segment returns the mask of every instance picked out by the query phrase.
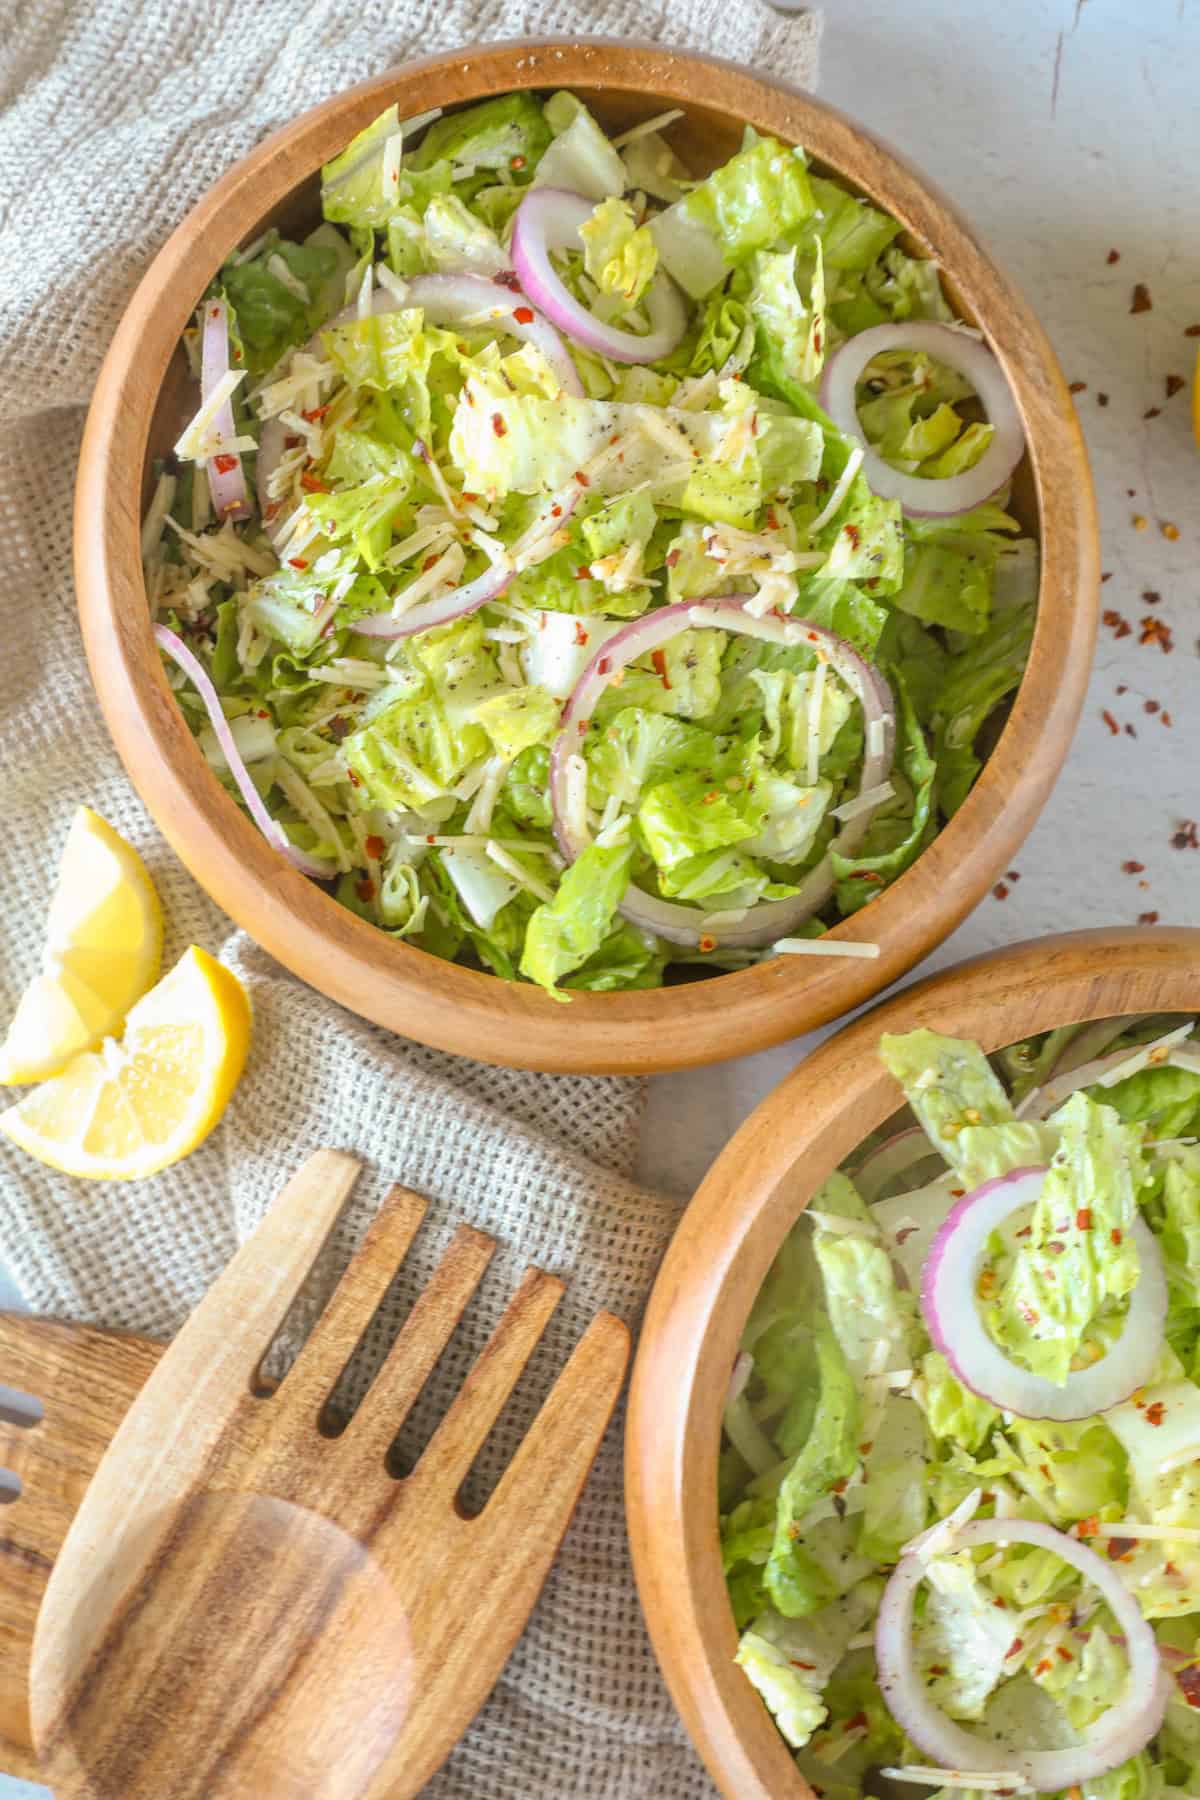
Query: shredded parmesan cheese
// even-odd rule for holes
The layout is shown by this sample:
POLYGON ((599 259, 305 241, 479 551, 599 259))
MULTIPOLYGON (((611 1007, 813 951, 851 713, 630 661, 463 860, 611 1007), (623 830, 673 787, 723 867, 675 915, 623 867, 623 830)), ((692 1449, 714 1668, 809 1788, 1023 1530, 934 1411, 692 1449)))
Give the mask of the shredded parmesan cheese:
POLYGON ((639 123, 611 140, 613 148, 619 150, 644 136, 659 132, 684 116, 682 109, 674 108, 639 123))
POLYGON ((932 1787, 955 1788, 985 1792, 1011 1792, 1026 1794, 1034 1792, 1018 1771, 1005 1771, 983 1774, 915 1765, 883 1768, 880 1773, 893 1780, 932 1787))
POLYGON ((1200 1529, 1181 1526, 1150 1524, 1134 1521, 1123 1520, 1114 1522, 1101 1521, 1089 1525, 1088 1536, 1108 1538, 1117 1537, 1156 1542, 1177 1542, 1200 1545, 1200 1529))
POLYGON ((552 902, 555 896, 554 889, 538 878, 531 875, 515 857, 495 840, 489 840, 485 846, 487 856, 513 880, 544 903, 552 902))
POLYGON ((854 798, 831 810, 831 817, 843 821, 847 821, 866 811, 874 809, 893 796, 895 791, 890 781, 886 781, 875 787, 865 790, 854 798))
POLYGON ((864 459, 865 452, 861 446, 856 446, 851 452, 844 470, 834 487, 824 507, 808 527, 809 537, 814 536, 836 515, 856 477, 864 459))
POLYGON ((839 939, 826 936, 812 939, 790 937, 778 939, 773 947, 776 954, 793 955, 818 955, 873 959, 880 955, 880 946, 876 943, 839 939))

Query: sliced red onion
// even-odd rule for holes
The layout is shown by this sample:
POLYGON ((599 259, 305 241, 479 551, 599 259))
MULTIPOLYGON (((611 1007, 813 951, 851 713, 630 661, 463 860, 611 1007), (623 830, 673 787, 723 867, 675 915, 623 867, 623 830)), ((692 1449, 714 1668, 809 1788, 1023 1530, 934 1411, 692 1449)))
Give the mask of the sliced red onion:
POLYGON ((526 294, 561 331, 594 353, 622 363, 651 364, 670 354, 682 339, 687 326, 687 309, 675 284, 661 271, 656 274, 645 296, 652 330, 644 336, 604 324, 573 296, 552 265, 551 250, 581 249, 579 231, 595 209, 592 201, 561 189, 546 187, 528 192, 515 213, 511 245, 514 267, 526 294))
POLYGON ((851 337, 826 363, 819 394, 824 408, 843 434, 860 442, 863 436, 856 403, 856 388, 870 362, 880 353, 900 350, 923 351, 960 374, 974 386, 995 434, 977 465, 961 474, 943 479, 917 476, 895 469, 870 447, 865 448, 863 472, 872 491, 881 497, 899 500, 907 513, 915 516, 938 517, 957 515, 980 505, 1006 484, 1025 451, 1024 429, 1009 384, 995 355, 974 334, 962 328, 934 321, 916 321, 872 327, 851 337))
POLYGON ((872 1149, 854 1173, 854 1181, 863 1199, 869 1203, 877 1201, 889 1185, 917 1168, 926 1160, 935 1159, 944 1166, 944 1162, 920 1127, 912 1127, 891 1137, 872 1149))
POLYGON ((1139 1753, 1162 1726, 1171 1687, 1153 1632, 1116 1569, 1081 1542, 1039 1522, 1015 1518, 970 1521, 957 1527, 946 1549, 956 1550, 992 1545, 1023 1544, 1053 1552, 1095 1586, 1111 1610, 1126 1640, 1129 1668, 1122 1697, 1081 1734, 1081 1741, 1070 1748, 1036 1751, 997 1742, 967 1730, 949 1718, 930 1698, 913 1649, 914 1600, 927 1568, 927 1558, 911 1549, 901 1558, 883 1594, 875 1624, 875 1649, 880 1690, 890 1713, 919 1749, 942 1766, 971 1776, 1016 1771, 1038 1793, 1051 1793, 1094 1781, 1139 1753))
POLYGON ((440 596, 422 603, 401 614, 381 613, 355 620, 353 631, 368 637, 384 639, 400 639, 450 622, 473 612, 500 595, 514 578, 514 570, 498 562, 471 581, 440 596))
MULTIPOLYGON (((201 403, 205 403, 223 378, 229 373, 229 323, 226 303, 220 300, 207 300, 202 303, 204 320, 201 338, 201 403)), ((207 459, 205 464, 214 512, 223 521, 227 519, 242 520, 249 516, 250 508, 241 456, 235 451, 225 451, 207 459)), ((225 400, 212 421, 220 440, 231 442, 237 436, 231 400, 225 400)))
POLYGON ((1193 1026, 1189 1022, 1158 1039, 1141 1046, 1115 1051, 1079 1065, 1072 1065, 1043 1085, 1027 1094, 1015 1110, 1018 1117, 1044 1118, 1076 1092, 1093 1085, 1114 1086, 1148 1066, 1188 1067, 1188 1053, 1176 1047, 1189 1039, 1193 1026))
MULTIPOLYGON (((568 805, 569 761, 581 745, 594 708, 614 675, 636 658, 659 648, 688 627, 722 629, 790 647, 816 647, 860 701, 866 725, 867 746, 859 793, 881 786, 890 772, 894 753, 895 725, 893 696, 886 680, 843 639, 807 620, 752 616, 744 610, 746 595, 732 595, 699 601, 684 601, 655 611, 633 622, 606 642, 587 665, 562 713, 562 726, 550 754, 550 789, 556 839, 565 858, 572 863, 588 845, 571 830, 568 805), (872 721, 878 723, 877 742, 873 745, 872 721)), ((703 940, 711 947, 761 947, 787 935, 825 904, 836 885, 829 854, 801 880, 798 892, 789 899, 756 904, 740 919, 705 921, 704 910, 649 895, 631 883, 619 909, 631 922, 674 943, 696 946, 703 940)), ((839 853, 849 855, 862 842, 877 808, 866 808, 844 824, 834 844, 839 853)))
MULTIPOLYGON (((516 276, 500 275, 491 279, 469 275, 432 274, 414 277, 403 284, 403 294, 375 285, 369 306, 373 316, 419 306, 433 323, 451 326, 494 323, 504 334, 533 345, 542 355, 567 393, 577 397, 584 395, 583 385, 568 348, 557 330, 528 303, 515 284, 516 276)), ((269 482, 283 455, 288 430, 277 417, 264 423, 260 436, 257 472, 257 486, 260 514, 266 521, 270 504, 269 482)), ((354 302, 327 321, 297 353, 318 354, 323 333, 356 321, 360 315, 354 302)))
POLYGON ((1008 1358, 988 1334, 976 1304, 976 1286, 988 1239, 1015 1212, 1039 1199, 1047 1170, 1040 1168, 1014 1170, 973 1190, 953 1207, 933 1241, 922 1277, 921 1305, 930 1336, 963 1385, 1001 1410, 1026 1418, 1068 1421, 1089 1417, 1117 1405, 1152 1378, 1161 1350, 1169 1296, 1158 1241, 1139 1213, 1131 1230, 1141 1266, 1120 1337, 1100 1360, 1085 1369, 1071 1372, 1062 1385, 1033 1373, 1008 1358))
POLYGON ((159 622, 153 628, 155 638, 161 648, 185 674, 196 689, 204 705, 216 738, 248 810, 265 838, 305 874, 319 880, 333 879, 339 872, 334 864, 309 855, 292 844, 281 826, 270 815, 247 769, 225 715, 215 688, 199 660, 175 633, 159 622))

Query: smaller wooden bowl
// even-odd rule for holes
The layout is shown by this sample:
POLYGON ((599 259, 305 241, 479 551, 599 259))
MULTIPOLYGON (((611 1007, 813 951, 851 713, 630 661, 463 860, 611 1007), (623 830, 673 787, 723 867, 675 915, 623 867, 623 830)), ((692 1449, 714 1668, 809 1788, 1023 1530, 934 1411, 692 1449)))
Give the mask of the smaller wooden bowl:
POLYGON ((704 56, 598 39, 482 46, 410 64, 326 102, 269 138, 215 185, 168 241, 136 291, 108 355, 95 392, 79 462, 75 560, 81 624, 94 683, 114 742, 137 789, 175 851, 220 907, 293 972, 367 1019, 435 1046, 497 1063, 559 1071, 645 1072, 692 1066, 754 1051, 816 1026, 867 1000, 907 970, 952 931, 1009 864, 1046 800, 1067 751, 1086 687, 1096 626, 1099 546, 1087 462, 1072 402, 1040 326, 947 200, 864 129, 810 96, 704 56), (613 131, 677 106, 685 113, 672 134, 697 172, 717 166, 740 146, 744 124, 807 148, 817 168, 833 173, 903 222, 911 250, 937 258, 959 311, 982 328, 1007 373, 1025 428, 1029 455, 1019 471, 1013 508, 1043 544, 1039 615, 1028 666, 1005 726, 970 797, 910 871, 834 934, 879 943, 878 960, 783 956, 735 973, 682 981, 654 991, 575 995, 565 1006, 530 984, 510 982, 435 958, 357 918, 279 857, 215 779, 174 702, 151 631, 140 557, 140 517, 153 486, 152 459, 170 449, 190 409, 179 338, 204 290, 229 253, 270 225, 307 230, 319 220, 319 168, 392 101, 404 116, 518 89, 574 88, 613 131))
POLYGON ((880 1036, 925 1027, 979 1041, 989 1052, 1053 1027, 1124 1014, 1200 1010, 1200 928, 1110 928, 1035 940, 968 962, 918 984, 844 1028, 786 1077, 736 1133, 697 1192, 667 1253, 649 1303, 633 1378, 626 1439, 626 1498, 634 1565, 647 1623, 673 1698, 708 1769, 727 1800, 814 1800, 763 1704, 733 1660, 737 1635, 722 1573, 718 1529, 717 1476, 722 1407, 748 1312, 787 1233, 819 1185, 899 1104, 897 1088, 875 1054, 880 1036))

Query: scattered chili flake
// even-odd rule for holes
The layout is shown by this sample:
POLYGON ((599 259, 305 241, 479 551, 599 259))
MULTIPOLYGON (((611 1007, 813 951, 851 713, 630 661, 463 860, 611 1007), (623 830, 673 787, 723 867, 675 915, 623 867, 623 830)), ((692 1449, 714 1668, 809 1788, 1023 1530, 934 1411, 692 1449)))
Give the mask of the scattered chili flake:
POLYGON ((591 571, 589 565, 585 564, 581 564, 576 567, 575 572, 575 578, 580 580, 589 579, 591 571))
POLYGON ((365 877, 355 883, 355 890, 359 898, 367 903, 374 898, 376 893, 376 883, 369 877, 365 877))
POLYGON ((347 772, 350 783, 356 788, 361 787, 361 779, 355 770, 349 769, 347 772))
POLYGON ((947 1675, 948 1671, 946 1665, 937 1664, 929 1664, 929 1675, 936 1677, 947 1675))
POLYGON ((308 566, 307 559, 298 557, 288 558, 289 566, 301 571, 305 570, 308 566))
POLYGON ((864 1457, 868 1455, 873 1447, 873 1441, 866 1441, 858 1445, 859 1454, 864 1457))
POLYGON ((585 646, 589 641, 589 634, 583 624, 582 620, 577 619, 575 623, 575 636, 574 641, 577 646, 585 646))
POLYGON ((1186 385, 1183 377, 1173 374, 1168 374, 1165 378, 1165 392, 1168 401, 1186 385))
POLYGON ((1157 700, 1151 699, 1146 699, 1143 704, 1143 709, 1146 714, 1154 715, 1160 712, 1160 704, 1157 700))
POLYGON ((865 1711, 861 1710, 847 1720, 843 1729, 847 1732, 869 1728, 869 1720, 865 1711))
POLYGON ((1017 882, 1021 879, 1019 871, 1011 869, 1006 872, 1006 878, 1011 882, 1017 882))
POLYGON ((1150 420, 1160 416, 1162 408, 1156 406, 1152 406, 1143 413, 1143 420, 1150 420))
POLYGON ((1126 735, 1136 738, 1137 734, 1136 730, 1131 723, 1126 722, 1123 729, 1126 735))
POLYGON ((1033 1671, 1034 1677, 1047 1673, 1052 1669, 1053 1665, 1050 1659, 1043 1657, 1036 1665, 1033 1671))
POLYGON ((870 871, 857 871, 850 878, 864 881, 870 884, 879 884, 883 882, 884 878, 879 872, 870 871))
POLYGON ((1056 1653, 1063 1662, 1071 1662, 1075 1660, 1072 1652, 1064 1646, 1061 1645, 1057 1647, 1056 1653))
POLYGON ((386 846, 383 837, 373 834, 367 836, 364 841, 364 848, 369 857, 377 861, 384 855, 386 846))
POLYGON ((1052 1474, 1049 1465, 1043 1462, 1039 1464, 1039 1470, 1047 1481, 1052 1481, 1052 1474))
POLYGON ((1152 302, 1149 290, 1146 284, 1138 282, 1132 290, 1130 309, 1130 314, 1138 314, 1151 310, 1152 302))
POLYGON ((1112 571, 1102 571, 1100 578, 1101 584, 1108 582, 1112 577, 1112 571))
POLYGON ((1120 735, 1120 728, 1117 722, 1111 713, 1106 708, 1101 715, 1112 734, 1115 735, 1120 735))
POLYGON ((323 494, 328 492, 326 486, 310 471, 306 470, 301 473, 300 482, 302 488, 311 493, 323 494))
POLYGON ((1017 1636, 1013 1641, 1006 1653, 1006 1660, 1020 1653, 1024 1648, 1024 1640, 1017 1636))
POLYGON ((514 308, 513 317, 516 322, 524 324, 529 324, 533 322, 535 317, 533 309, 525 306, 514 308))
POLYGON ((1118 684, 1115 691, 1118 696, 1122 696, 1128 692, 1128 687, 1124 684, 1118 684))
POLYGON ((1121 865, 1122 872, 1129 874, 1141 873, 1144 869, 1145 865, 1139 861, 1132 859, 1124 861, 1121 865))
POLYGON ((1109 608, 1102 615, 1102 622, 1114 632, 1115 637, 1119 639, 1130 634, 1132 628, 1127 620, 1115 609, 1109 608))
POLYGON ((611 658, 605 657, 600 660, 597 666, 597 671, 599 675, 603 676, 608 674, 611 668, 611 658))
POLYGON ((1083 1231, 1092 1230, 1093 1216, 1090 1208, 1081 1208, 1076 1212, 1075 1223, 1076 1229, 1083 1231))
POLYGON ((998 1284, 998 1280, 995 1270, 986 1267, 980 1274, 977 1284, 977 1291, 980 1298, 986 1299, 992 1297, 996 1291, 998 1284))
POLYGON ((843 528, 844 535, 848 538, 852 548, 857 549, 861 541, 861 534, 858 526, 851 522, 846 524, 843 528))
POLYGON ((335 715, 328 723, 328 731, 330 736, 335 743, 340 743, 351 730, 350 722, 340 715, 335 715))
POLYGON ((1123 1234, 1120 1228, 1115 1227, 1110 1229, 1110 1239, 1114 1246, 1120 1246, 1123 1240, 1123 1234))
POLYGON ((1106 259, 1107 264, 1111 266, 1117 263, 1120 259, 1120 252, 1113 247, 1108 253, 1106 259))
POLYGON ((499 438, 503 438, 507 433, 507 425, 502 415, 498 412, 493 412, 491 421, 494 434, 499 438))
POLYGON ((586 488, 590 485, 590 478, 584 471, 578 470, 574 474, 574 479, 577 484, 586 488))
POLYGON ((523 169, 526 165, 526 159, 524 155, 520 154, 515 154, 510 158, 509 165, 511 169, 516 170, 523 169))
POLYGON ((992 1602, 993 1606, 1000 1609, 1007 1609, 1007 1602, 1003 1596, 995 1596, 992 1602))
POLYGON ((1160 523, 1160 531, 1163 537, 1169 541, 1173 542, 1178 541, 1180 534, 1179 526, 1166 520, 1160 523))
POLYGON ((806 1671, 813 1671, 817 1666, 809 1662, 794 1658, 789 1660, 793 1666, 806 1671))
POLYGON ((1165 1410, 1164 1402, 1156 1401, 1145 1408, 1145 1418, 1150 1425, 1157 1427, 1162 1426, 1165 1410))
POLYGON ((1200 849, 1200 834, 1195 820, 1184 820, 1177 831, 1173 834, 1170 840, 1172 847, 1178 849, 1200 849))
POLYGON ((1107 393, 1101 392, 1097 392, 1097 402, 1102 407, 1107 407, 1109 403, 1109 397, 1107 393))
POLYGON ((665 651, 658 648, 651 653, 651 663, 659 677, 665 690, 670 691, 672 687, 667 671, 665 651))
POLYGON ((1008 897, 1009 889, 1007 885, 1003 882, 999 882, 992 888, 993 896, 998 900, 1004 900, 1008 897))
POLYGON ((1080 393, 1086 390, 1088 384, 1083 381, 1074 381, 1069 384, 1068 391, 1072 394, 1080 393))
POLYGON ((557 503, 550 508, 551 516, 557 518, 562 516, 562 506, 557 503))
POLYGON ((329 412, 331 403, 326 403, 303 411, 301 417, 308 422, 315 422, 326 416, 329 412))
POLYGON ((431 845, 436 842, 436 833, 430 833, 426 835, 426 842, 431 845))
POLYGON ((214 468, 221 473, 228 473, 237 467, 238 459, 236 455, 228 453, 221 453, 213 457, 214 468))
POLYGON ((1172 628, 1156 615, 1147 613, 1140 621, 1141 627, 1139 641, 1143 646, 1158 643, 1164 654, 1170 654, 1174 649, 1172 628))
POLYGON ((718 790, 712 789, 702 796, 702 804, 709 805, 714 804, 720 797, 718 790))
POLYGON ((1200 324, 1193 324, 1186 328, 1183 334, 1187 337, 1200 337, 1200 324))
POLYGON ((1171 727, 1173 723, 1170 712, 1164 709, 1161 714, 1161 722, 1164 726, 1171 727))
POLYGON ((514 271, 507 270, 496 273, 492 279, 495 284, 505 287, 515 292, 520 292, 519 280, 514 271))
POLYGON ((1124 1537, 1115 1536, 1108 1539, 1106 1551, 1109 1560, 1119 1561, 1132 1553, 1136 1548, 1136 1540, 1124 1537))
POLYGON ((1032 1225, 1027 1225, 1016 1232, 1015 1234, 1017 1238, 1032 1236, 1032 1225))
POLYGON ((708 953, 716 948, 716 939, 710 935, 705 934, 700 937, 698 946, 701 952, 708 953))
POLYGON ((1039 1321, 1040 1316, 1035 1309, 1027 1305, 1023 1305, 1019 1308, 1023 1321, 1030 1326, 1036 1325, 1039 1321))
POLYGON ((1137 923, 1140 925, 1147 925, 1152 926, 1158 923, 1160 914, 1156 911, 1147 911, 1138 915, 1137 923))
POLYGON ((1200 1708, 1200 1667, 1194 1664, 1178 1672, 1176 1679, 1186 1703, 1193 1708, 1200 1708))

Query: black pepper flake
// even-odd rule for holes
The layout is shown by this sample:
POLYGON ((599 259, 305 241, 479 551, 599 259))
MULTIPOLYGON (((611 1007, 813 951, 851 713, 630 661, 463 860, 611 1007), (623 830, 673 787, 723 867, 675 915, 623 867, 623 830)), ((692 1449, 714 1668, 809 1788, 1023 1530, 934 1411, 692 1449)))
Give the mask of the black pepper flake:
POLYGON ((1020 878, 1020 872, 1014 869, 1011 869, 1006 872, 1006 879, 1011 882, 1017 882, 1020 878))
POLYGON ((1137 737, 1136 730, 1132 724, 1127 722, 1124 726, 1124 730, 1125 734, 1133 738, 1137 737))
POLYGON ((1185 328, 1184 335, 1190 338, 1200 337, 1200 322, 1185 328))
POLYGON ((1113 248, 1108 251, 1106 259, 1108 265, 1115 265, 1120 259, 1120 252, 1113 248))
POLYGON ((1143 709, 1146 714, 1152 715, 1157 714, 1160 710, 1160 703, 1153 699, 1147 699, 1143 705, 1143 709))
POLYGON ((1132 290, 1130 309, 1130 314, 1138 314, 1146 312, 1152 309, 1152 302, 1148 286, 1144 283, 1138 282, 1132 290))
POLYGON ((1149 605, 1155 605, 1161 603, 1161 593, 1154 590, 1143 590, 1141 596, 1143 603, 1149 605))
POLYGON ((1003 901, 1008 897, 1010 891, 1007 885, 1003 882, 998 882, 993 888, 992 892, 995 899, 1003 901))
POLYGON ((1112 571, 1105 571, 1101 573, 1100 580, 1102 584, 1108 582, 1112 577, 1112 571))
POLYGON ((1184 820, 1179 827, 1173 834, 1170 840, 1171 846, 1176 849, 1200 849, 1200 831, 1195 820, 1184 820))
POLYGON ((1158 911, 1147 911, 1138 915, 1137 923, 1140 925, 1152 926, 1158 923, 1159 915, 1158 911))
POLYGON ((1109 403, 1109 397, 1107 393, 1101 392, 1097 392, 1097 402, 1102 407, 1107 407, 1109 403))
POLYGON ((1165 378, 1165 393, 1168 400, 1172 398, 1186 385, 1183 377, 1175 374, 1168 374, 1165 378))
POLYGON ((1154 406, 1147 409, 1143 414, 1143 420, 1150 420, 1160 416, 1162 408, 1154 406))

